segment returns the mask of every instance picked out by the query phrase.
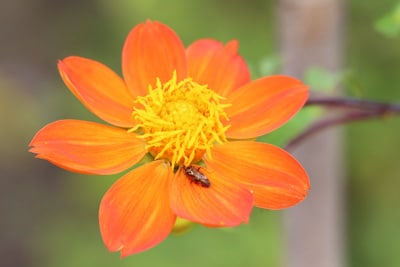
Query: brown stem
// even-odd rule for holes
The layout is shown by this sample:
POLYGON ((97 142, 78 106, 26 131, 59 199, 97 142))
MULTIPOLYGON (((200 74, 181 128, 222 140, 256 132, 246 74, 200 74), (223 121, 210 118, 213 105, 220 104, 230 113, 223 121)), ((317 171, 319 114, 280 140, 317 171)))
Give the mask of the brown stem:
POLYGON ((388 103, 369 100, 350 98, 322 98, 314 97, 316 98, 311 98, 306 102, 306 106, 316 105, 328 107, 339 108, 349 108, 367 110, 375 111, 380 112, 385 112, 385 111, 397 113, 400 112, 400 104, 396 103, 388 103))
POLYGON ((396 103, 386 103, 368 100, 349 98, 311 98, 307 101, 306 106, 316 105, 326 107, 351 109, 353 110, 347 112, 337 117, 332 118, 332 117, 317 121, 312 124, 301 133, 291 140, 288 143, 285 147, 287 150, 291 150, 300 143, 314 134, 326 128, 351 122, 375 118, 382 117, 389 115, 400 114, 400 105, 396 103), (358 109, 355 112, 354 109, 358 109))

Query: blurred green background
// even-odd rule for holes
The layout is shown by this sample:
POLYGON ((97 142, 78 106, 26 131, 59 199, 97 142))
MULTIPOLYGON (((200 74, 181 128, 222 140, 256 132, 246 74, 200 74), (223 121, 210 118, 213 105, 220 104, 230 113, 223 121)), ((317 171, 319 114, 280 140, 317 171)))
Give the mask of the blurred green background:
MULTIPOLYGON (((199 226, 184 234, 172 235, 159 246, 144 253, 120 260, 118 253, 109 254, 103 246, 98 229, 97 210, 102 195, 118 176, 90 176, 69 173, 35 158, 27 152, 29 143, 35 132, 49 122, 64 118, 96 119, 75 99, 62 82, 56 68, 57 60, 70 55, 78 55, 99 60, 120 73, 121 49, 127 34, 132 27, 148 18, 166 23, 176 31, 186 45, 199 38, 209 37, 225 41, 239 39, 241 53, 248 62, 253 72, 253 78, 266 71, 265 58, 275 59, 277 54, 276 2, 259 0, 248 1, 228 0, 179 1, 143 0, 87 1, 18 0, 0 2, 0 143, 1 147, 0 176, 0 266, 65 267, 88 266, 282 266, 283 250, 281 212, 254 210, 249 224, 233 229, 209 229, 199 226)), ((399 162, 400 134, 399 118, 356 123, 346 127, 346 167, 347 261, 349 266, 400 266, 400 166, 399 162)), ((376 30, 374 23, 397 5, 395 0, 368 1, 352 0, 345 3, 345 69, 351 71, 351 77, 346 80, 346 93, 358 97, 400 102, 400 37, 387 37, 376 30)))

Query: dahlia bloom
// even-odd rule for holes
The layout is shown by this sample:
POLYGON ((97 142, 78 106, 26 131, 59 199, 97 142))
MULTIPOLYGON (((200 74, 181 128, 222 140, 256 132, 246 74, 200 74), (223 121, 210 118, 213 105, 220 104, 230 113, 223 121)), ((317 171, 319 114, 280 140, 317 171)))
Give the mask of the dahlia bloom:
POLYGON ((103 64, 86 58, 71 56, 59 61, 58 66, 62 79, 74 95, 92 112, 108 124, 77 120, 61 120, 48 124, 36 134, 30 144, 32 152, 38 157, 70 171, 82 173, 103 175, 120 173, 135 165, 133 169, 116 181, 104 195, 99 208, 99 224, 102 237, 107 248, 111 251, 120 251, 122 257, 149 249, 164 240, 170 233, 178 217, 211 227, 223 227, 236 226, 247 221, 253 206, 268 209, 280 209, 292 206, 304 199, 310 186, 308 176, 302 167, 290 154, 275 146, 254 141, 256 137, 263 135, 279 127, 291 118, 304 104, 308 96, 308 88, 300 80, 280 75, 265 77, 251 82, 247 64, 238 54, 238 41, 232 41, 225 45, 213 39, 200 39, 185 49, 180 39, 172 29, 158 22, 147 21, 134 27, 127 37, 122 53, 122 65, 123 79, 103 64))

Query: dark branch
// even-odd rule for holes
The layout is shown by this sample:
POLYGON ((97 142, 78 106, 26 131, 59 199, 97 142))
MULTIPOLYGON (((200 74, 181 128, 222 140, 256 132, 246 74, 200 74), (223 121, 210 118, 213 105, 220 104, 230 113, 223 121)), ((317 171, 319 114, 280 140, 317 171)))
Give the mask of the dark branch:
POLYGON ((292 149, 300 143, 314 134, 326 128, 352 122, 375 118, 383 117, 390 115, 400 114, 400 104, 394 103, 386 103, 368 100, 364 100, 351 98, 311 98, 307 101, 306 106, 316 105, 324 107, 339 108, 346 108, 347 112, 336 117, 332 118, 332 117, 317 121, 312 124, 296 137, 289 141, 285 148, 288 150, 292 149), (351 112, 347 110, 351 108, 351 112))
POLYGON ((400 112, 400 104, 396 103, 388 103, 369 100, 358 99, 352 98, 321 98, 315 97, 310 99, 306 102, 305 106, 317 105, 320 106, 338 108, 349 108, 367 110, 379 112, 385 112, 385 111, 397 113, 400 112))

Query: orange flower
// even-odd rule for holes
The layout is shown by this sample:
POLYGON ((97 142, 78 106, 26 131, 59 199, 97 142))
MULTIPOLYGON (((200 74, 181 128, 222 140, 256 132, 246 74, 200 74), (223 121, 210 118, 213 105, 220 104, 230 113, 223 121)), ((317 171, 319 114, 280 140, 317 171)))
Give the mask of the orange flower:
POLYGON ((151 155, 153 160, 134 169, 115 182, 102 199, 99 211, 100 230, 105 244, 110 251, 121 251, 122 257, 148 249, 158 244, 168 236, 175 223, 177 216, 201 224, 214 227, 235 226, 247 221, 253 206, 269 209, 279 209, 292 206, 304 199, 309 188, 309 179, 301 165, 285 151, 272 145, 249 140, 278 128, 292 117, 304 104, 308 96, 308 88, 296 79, 281 75, 265 77, 251 82, 247 65, 237 53, 238 43, 234 40, 223 46, 220 42, 210 39, 197 40, 185 50, 181 41, 174 31, 159 22, 148 21, 136 26, 129 34, 123 48, 122 59, 123 79, 103 64, 89 59, 74 56, 63 59, 58 64, 62 79, 75 96, 91 111, 112 126, 77 120, 62 120, 51 123, 40 130, 30 143, 31 151, 37 156, 65 169, 81 173, 100 174, 113 174, 121 172, 138 163, 147 154, 151 155))

